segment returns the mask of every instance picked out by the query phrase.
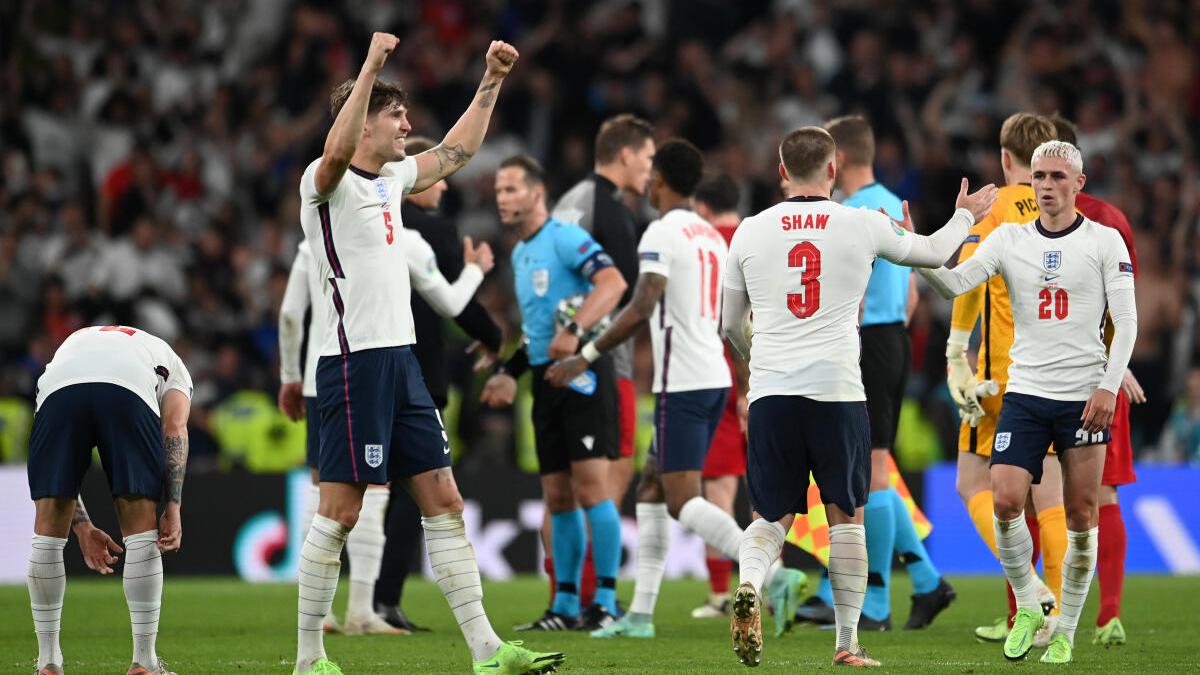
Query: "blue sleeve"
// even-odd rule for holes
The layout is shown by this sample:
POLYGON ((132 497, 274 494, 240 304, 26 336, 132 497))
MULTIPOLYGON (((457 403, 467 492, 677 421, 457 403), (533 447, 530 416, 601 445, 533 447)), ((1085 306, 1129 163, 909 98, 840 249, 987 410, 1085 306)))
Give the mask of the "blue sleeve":
POLYGON ((580 273, 584 277, 590 280, 597 272, 614 264, 611 258, 589 233, 577 225, 562 224, 556 232, 555 243, 556 254, 565 266, 580 273))

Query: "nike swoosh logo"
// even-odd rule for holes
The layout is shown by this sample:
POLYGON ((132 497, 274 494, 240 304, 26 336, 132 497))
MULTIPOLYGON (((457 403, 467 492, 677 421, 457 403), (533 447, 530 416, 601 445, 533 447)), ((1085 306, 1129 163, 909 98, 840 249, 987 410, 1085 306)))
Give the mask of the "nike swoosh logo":
POLYGON ((1058 275, 1054 275, 1052 276, 1044 276, 1044 282, 1048 282, 1056 280, 1060 276, 1058 275))
POLYGON ((497 661, 493 661, 493 662, 485 664, 480 665, 481 668, 496 669, 500 669, 500 663, 497 661))

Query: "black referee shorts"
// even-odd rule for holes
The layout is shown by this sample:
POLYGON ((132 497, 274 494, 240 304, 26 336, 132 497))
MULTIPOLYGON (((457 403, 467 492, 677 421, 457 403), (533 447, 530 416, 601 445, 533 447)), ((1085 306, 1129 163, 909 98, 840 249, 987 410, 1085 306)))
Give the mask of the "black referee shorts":
POLYGON ((596 458, 616 459, 619 455, 619 439, 617 409, 617 392, 612 355, 605 355, 590 366, 591 379, 582 385, 577 382, 567 387, 555 387, 543 378, 550 364, 532 367, 532 391, 533 399, 532 418, 540 475, 569 471, 570 462, 596 458))
POLYGON ((870 431, 871 448, 892 450, 894 443, 911 360, 911 343, 906 327, 901 323, 864 326, 860 332, 862 349, 860 362, 867 403, 870 431))

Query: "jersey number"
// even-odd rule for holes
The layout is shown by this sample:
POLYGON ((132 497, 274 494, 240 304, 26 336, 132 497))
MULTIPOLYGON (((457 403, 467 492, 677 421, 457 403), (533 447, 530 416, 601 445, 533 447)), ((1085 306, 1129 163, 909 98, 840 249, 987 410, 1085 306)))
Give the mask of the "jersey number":
POLYGON ((394 231, 390 211, 383 211, 384 223, 387 231, 386 238, 387 245, 393 244, 394 238, 394 231))
POLYGON ((1059 320, 1067 318, 1069 311, 1069 300, 1067 292, 1063 289, 1059 288, 1052 291, 1048 288, 1043 288, 1039 293, 1039 298, 1041 302, 1039 306, 1039 319, 1043 320, 1047 320, 1053 317, 1059 320))
POLYGON ((112 325, 114 326, 107 326, 100 329, 101 332, 120 332, 132 337, 136 332, 136 330, 128 327, 112 325))
POLYGON ((716 254, 711 251, 707 252, 708 274, 707 285, 705 277, 705 251, 698 250, 700 275, 699 279, 700 285, 699 292, 701 317, 708 316, 714 319, 719 319, 718 296, 718 286, 720 275, 720 262, 716 254))
POLYGON ((806 241, 795 245, 790 251, 788 257, 788 267, 793 268, 803 268, 801 275, 802 293, 789 293, 787 297, 788 309, 798 318, 803 319, 811 317, 820 308, 820 294, 821 254, 814 244, 806 241))

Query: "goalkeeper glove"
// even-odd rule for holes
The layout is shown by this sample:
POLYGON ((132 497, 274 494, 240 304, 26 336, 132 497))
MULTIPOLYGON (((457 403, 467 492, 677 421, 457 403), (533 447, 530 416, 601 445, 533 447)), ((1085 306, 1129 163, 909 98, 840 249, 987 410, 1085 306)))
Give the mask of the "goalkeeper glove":
POLYGON ((958 407, 962 420, 975 428, 985 413, 980 404, 976 390, 979 381, 967 361, 966 350, 970 332, 952 328, 946 346, 947 372, 947 384, 952 398, 958 407))

